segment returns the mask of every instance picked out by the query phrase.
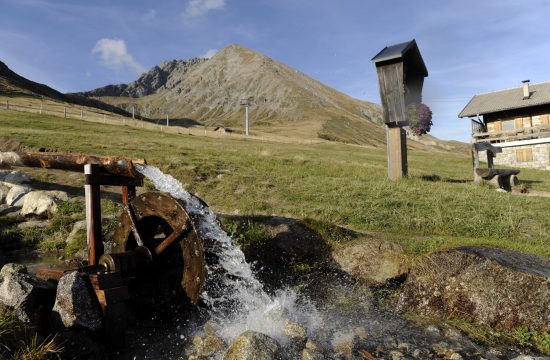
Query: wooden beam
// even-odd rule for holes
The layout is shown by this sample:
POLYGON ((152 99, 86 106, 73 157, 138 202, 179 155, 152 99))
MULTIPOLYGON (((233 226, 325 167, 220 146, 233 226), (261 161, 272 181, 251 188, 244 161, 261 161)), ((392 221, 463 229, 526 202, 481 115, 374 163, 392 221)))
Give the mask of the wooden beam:
MULTIPOLYGON (((100 256, 104 253, 104 249, 102 239, 101 216, 100 193, 100 185, 94 185, 86 184, 85 187, 86 213, 87 232, 88 254, 88 261, 89 265, 97 265, 100 256)), ((98 165, 92 164, 85 164, 84 169, 85 175, 95 175, 98 171, 98 165)))

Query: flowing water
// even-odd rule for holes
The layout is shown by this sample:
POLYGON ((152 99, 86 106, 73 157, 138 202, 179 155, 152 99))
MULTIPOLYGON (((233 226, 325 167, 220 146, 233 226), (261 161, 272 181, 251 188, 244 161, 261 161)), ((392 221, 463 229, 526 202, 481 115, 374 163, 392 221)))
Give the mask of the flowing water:
POLYGON ((136 165, 136 169, 152 182, 159 191, 166 192, 185 203, 187 212, 196 220, 197 229, 206 245, 204 250, 217 260, 207 265, 207 281, 202 298, 206 304, 211 316, 221 327, 221 334, 225 341, 230 341, 245 330, 254 330, 269 335, 283 344, 288 340, 284 335, 284 323, 285 319, 304 324, 310 332, 315 332, 321 323, 320 315, 312 304, 302 299, 291 289, 283 289, 272 295, 268 294, 261 283, 255 276, 251 266, 246 260, 243 252, 233 244, 231 237, 222 229, 216 216, 211 209, 196 197, 185 190, 180 182, 171 176, 163 173, 157 167, 136 165))
MULTIPOLYGON (((339 358, 332 347, 339 341, 345 342, 348 338, 362 337, 361 348, 376 351, 382 348, 383 358, 393 358, 392 351, 404 352, 415 358, 433 358, 437 352, 436 348, 452 348, 462 352, 468 358, 510 358, 517 353, 504 350, 497 356, 493 356, 489 347, 474 342, 457 332, 430 331, 378 306, 369 289, 359 286, 343 273, 332 274, 328 271, 315 274, 311 277, 302 279, 303 287, 309 290, 298 293, 290 288, 284 288, 272 294, 266 291, 240 249, 222 229, 216 216, 200 199, 186 191, 180 182, 153 166, 136 165, 136 169, 152 182, 159 191, 166 192, 185 203, 187 212, 192 218, 197 231, 204 242, 207 258, 211 260, 207 267, 207 278, 202 298, 207 306, 209 318, 213 319, 220 327, 220 335, 227 344, 246 330, 253 330, 272 336, 283 346, 292 346, 284 332, 286 320, 306 325, 308 338, 315 340, 330 358, 339 358)), ((177 343, 166 358, 185 358, 178 342, 177 343)), ((153 353, 138 358, 161 358, 153 353)), ((180 333, 178 339, 185 339, 184 335, 180 333)), ((171 329, 167 329, 169 342, 171 329)), ((159 335, 150 335, 158 340, 159 335)))

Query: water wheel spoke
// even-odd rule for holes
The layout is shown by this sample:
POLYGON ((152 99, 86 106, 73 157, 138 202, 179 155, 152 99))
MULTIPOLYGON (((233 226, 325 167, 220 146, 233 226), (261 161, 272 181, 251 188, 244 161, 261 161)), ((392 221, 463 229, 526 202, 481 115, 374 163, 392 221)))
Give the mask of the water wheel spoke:
POLYGON ((184 227, 180 229, 176 229, 169 235, 158 245, 154 248, 155 255, 159 255, 183 234, 187 232, 190 228, 189 224, 187 222, 184 227))

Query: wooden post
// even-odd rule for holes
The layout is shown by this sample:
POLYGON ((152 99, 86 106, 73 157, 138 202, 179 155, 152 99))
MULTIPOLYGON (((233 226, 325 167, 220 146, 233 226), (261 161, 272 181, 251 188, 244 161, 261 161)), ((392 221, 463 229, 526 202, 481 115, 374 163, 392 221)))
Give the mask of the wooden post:
POLYGON ((81 110, 80 118, 83 119, 83 110, 81 110))
POLYGON ((135 104, 132 108, 132 118, 134 121, 135 117, 135 104))
POLYGON ((480 163, 479 154, 477 147, 473 143, 472 145, 472 159, 474 178, 474 182, 478 183, 482 181, 482 178, 477 174, 476 169, 480 167, 480 163))
POLYGON ((9 101, 10 100, 6 99, 6 109, 9 110, 9 101))
POLYGON ((94 183, 93 178, 98 172, 98 166, 94 164, 85 164, 84 169, 86 177, 85 193, 86 207, 87 233, 88 252, 88 259, 89 265, 97 265, 100 256, 104 253, 104 249, 102 239, 101 216, 100 193, 100 185, 94 183))
POLYGON ((41 101, 40 108, 40 109, 39 113, 42 114, 43 105, 43 101, 41 101))
POLYGON ((136 187, 134 186, 122 186, 122 202, 124 206, 128 206, 129 202, 130 202, 135 198, 136 194, 136 187))
POLYGON ((393 180, 408 176, 406 137, 406 131, 401 127, 391 127, 387 126, 387 146, 388 168, 388 177, 393 180))
POLYGON ((106 123, 106 114, 103 114, 103 122, 106 123))
POLYGON ((67 118, 67 110, 65 105, 64 108, 64 118, 67 118))

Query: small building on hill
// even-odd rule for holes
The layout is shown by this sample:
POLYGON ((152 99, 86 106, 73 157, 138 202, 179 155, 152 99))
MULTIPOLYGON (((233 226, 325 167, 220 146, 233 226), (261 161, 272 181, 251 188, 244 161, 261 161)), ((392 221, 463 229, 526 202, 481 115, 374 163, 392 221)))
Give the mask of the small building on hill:
POLYGON ((497 154, 494 160, 494 164, 518 167, 529 167, 550 170, 550 82, 535 84, 530 84, 529 80, 524 80, 522 86, 493 92, 475 95, 460 113, 459 118, 469 117, 471 121, 472 127, 472 142, 490 142, 493 146, 502 148, 502 152, 497 154))

